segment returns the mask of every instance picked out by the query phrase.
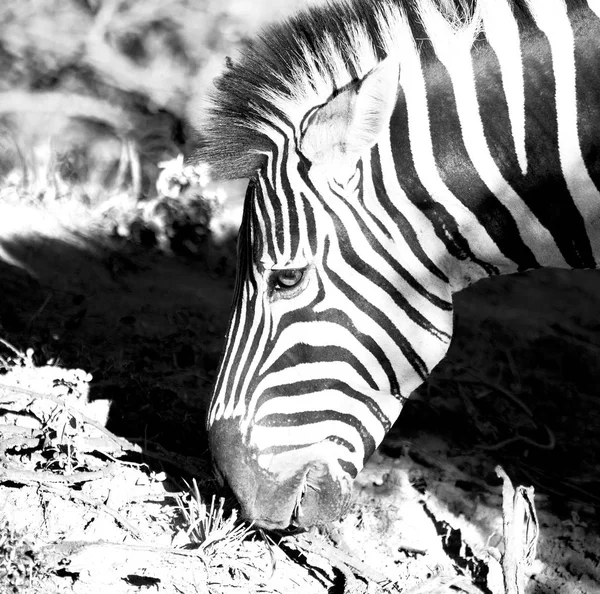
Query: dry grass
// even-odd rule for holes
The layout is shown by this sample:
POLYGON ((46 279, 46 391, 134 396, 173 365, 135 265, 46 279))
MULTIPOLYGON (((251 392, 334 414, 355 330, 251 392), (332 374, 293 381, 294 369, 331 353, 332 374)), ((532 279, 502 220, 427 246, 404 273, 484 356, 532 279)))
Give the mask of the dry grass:
MULTIPOLYGON (((209 504, 207 504, 198 487, 197 480, 193 478, 188 496, 177 495, 177 505, 183 518, 182 532, 191 545, 198 549, 205 558, 208 566, 211 558, 233 557, 240 547, 242 542, 253 534, 253 529, 239 521, 237 515, 237 510, 233 509, 227 514, 225 508, 225 498, 212 495, 209 504)), ((182 539, 175 536, 176 543, 182 539)))
POLYGON ((43 554, 34 544, 32 538, 12 528, 9 519, 0 517, 0 582, 3 594, 17 594, 24 591, 30 587, 34 579, 39 579, 47 572, 43 554))

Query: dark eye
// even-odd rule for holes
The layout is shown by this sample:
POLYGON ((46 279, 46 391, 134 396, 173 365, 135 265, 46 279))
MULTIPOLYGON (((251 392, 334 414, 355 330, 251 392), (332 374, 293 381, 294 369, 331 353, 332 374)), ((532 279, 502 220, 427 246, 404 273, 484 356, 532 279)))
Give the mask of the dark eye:
POLYGON ((279 270, 274 273, 275 289, 288 289, 294 287, 300 283, 304 275, 304 269, 289 269, 287 270, 279 270))

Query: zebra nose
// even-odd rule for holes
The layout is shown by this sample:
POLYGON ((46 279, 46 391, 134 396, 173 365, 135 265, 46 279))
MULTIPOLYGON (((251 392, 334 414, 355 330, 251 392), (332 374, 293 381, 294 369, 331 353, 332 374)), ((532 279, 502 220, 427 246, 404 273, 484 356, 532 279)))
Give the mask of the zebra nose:
POLYGON ((284 462, 273 456, 273 464, 259 465, 260 452, 244 444, 238 422, 231 419, 215 421, 209 430, 209 435, 214 462, 234 493, 241 507, 242 516, 256 525, 268 529, 284 529, 291 525, 304 528, 338 519, 346 508, 352 484, 336 478, 326 462, 315 456, 286 456, 284 462))
POLYGON ((244 443, 238 420, 232 419, 222 419, 214 422, 209 429, 209 439, 214 464, 223 476, 235 495, 240 505, 242 517, 263 528, 272 529, 289 527, 294 512, 295 500, 292 494, 293 484, 280 485, 267 469, 261 468, 258 463, 258 452, 244 443))

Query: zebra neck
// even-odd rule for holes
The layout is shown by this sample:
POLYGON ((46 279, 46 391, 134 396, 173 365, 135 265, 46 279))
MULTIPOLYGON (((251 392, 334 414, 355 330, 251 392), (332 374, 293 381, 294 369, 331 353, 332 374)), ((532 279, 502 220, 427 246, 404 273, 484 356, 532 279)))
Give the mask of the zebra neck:
POLYGON ((600 19, 587 7, 569 15, 547 9, 554 20, 547 22, 543 15, 535 15, 535 25, 526 35, 506 28, 504 42, 486 30, 488 42, 474 47, 455 45, 451 53, 435 47, 439 59, 423 65, 415 56, 402 59, 398 102, 391 119, 389 136, 371 154, 375 185, 384 188, 406 218, 412 219, 412 229, 419 229, 419 240, 424 249, 452 278, 453 288, 459 289, 481 277, 549 266, 595 269, 600 258, 600 170, 599 155, 600 122, 600 19))

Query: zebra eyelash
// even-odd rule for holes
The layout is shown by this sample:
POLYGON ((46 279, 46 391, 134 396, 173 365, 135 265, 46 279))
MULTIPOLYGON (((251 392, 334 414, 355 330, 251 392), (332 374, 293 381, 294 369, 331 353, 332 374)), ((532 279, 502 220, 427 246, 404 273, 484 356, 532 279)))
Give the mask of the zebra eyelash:
POLYGON ((295 297, 303 291, 307 284, 307 268, 292 268, 286 269, 271 270, 269 278, 269 293, 272 299, 276 300, 281 299, 290 299, 295 297))

